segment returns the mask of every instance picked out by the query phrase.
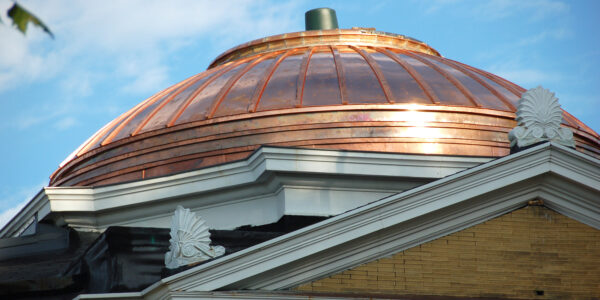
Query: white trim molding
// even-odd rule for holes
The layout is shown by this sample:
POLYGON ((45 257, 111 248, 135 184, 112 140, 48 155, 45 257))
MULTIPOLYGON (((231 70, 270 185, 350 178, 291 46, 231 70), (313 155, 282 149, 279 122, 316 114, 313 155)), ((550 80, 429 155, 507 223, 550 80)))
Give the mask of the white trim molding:
POLYGON ((359 207, 382 198, 438 179, 489 161, 494 158, 432 155, 421 155, 273 147, 261 147, 247 159, 239 161, 174 175, 121 184, 97 187, 46 187, 0 231, 0 238, 12 236, 24 228, 31 217, 37 214, 37 221, 45 218, 82 230, 103 230, 110 226, 158 227, 169 228, 171 215, 177 205, 182 205, 203 216, 213 229, 230 229, 244 225, 259 225, 275 222, 283 215, 308 215, 331 216, 359 207), (233 214, 235 218, 226 217, 226 213, 233 214))

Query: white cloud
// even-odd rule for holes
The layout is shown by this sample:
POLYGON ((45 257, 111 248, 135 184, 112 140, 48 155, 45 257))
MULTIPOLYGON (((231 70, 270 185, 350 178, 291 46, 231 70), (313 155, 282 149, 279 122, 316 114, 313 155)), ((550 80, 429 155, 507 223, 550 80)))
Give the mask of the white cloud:
POLYGON ((75 72, 70 72, 63 78, 59 80, 63 95, 70 98, 76 97, 79 98, 87 97, 93 93, 92 86, 99 79, 95 75, 90 72, 86 71, 77 71, 75 72))
POLYGON ((10 124, 17 129, 21 130, 28 129, 35 126, 38 126, 47 122, 54 122, 53 126, 57 127, 56 123, 61 121, 61 118, 65 118, 71 115, 71 111, 75 109, 76 105, 73 103, 73 99, 63 98, 61 102, 55 103, 50 102, 40 106, 33 106, 25 110, 14 116, 14 118, 10 124))
POLYGON ((156 66, 152 69, 149 69, 144 71, 137 76, 133 77, 133 82, 131 82, 127 85, 123 87, 123 91, 136 94, 156 92, 162 89, 167 86, 168 79, 167 68, 163 66, 156 66))
POLYGON ((41 72, 53 63, 54 56, 50 55, 44 57, 39 54, 31 52, 25 36, 8 26, 0 25, 0 39, 4 45, 0 49, 0 92, 17 86, 21 84, 25 84, 46 77, 50 73, 41 72))
POLYGON ((77 125, 78 121, 73 117, 66 117, 60 120, 55 124, 55 128, 56 128, 59 130, 65 130, 77 125))
POLYGON ((139 94, 156 92, 168 86, 169 80, 168 72, 169 68, 161 60, 161 54, 154 51, 149 51, 136 56, 124 56, 119 59, 118 66, 115 71, 116 75, 123 78, 126 84, 120 89, 128 93, 139 94))
POLYGON ((499 64, 495 64, 484 68, 486 70, 501 77, 511 81, 525 88, 531 88, 540 85, 547 85, 559 82, 563 79, 563 76, 555 71, 540 69, 530 63, 525 63, 515 57, 513 60, 507 61, 499 64))
MULTIPOLYGON (((107 63, 121 62, 126 57, 153 56, 150 61, 162 63, 167 53, 187 44, 191 40, 210 37, 220 40, 245 40, 249 37, 263 36, 265 32, 272 33, 289 31, 293 26, 295 19, 300 19, 297 2, 233 1, 195 1, 191 0, 169 1, 113 1, 107 2, 54 0, 35 2, 23 1, 25 6, 42 18, 56 35, 56 40, 52 40, 35 27, 30 27, 26 37, 9 26, 0 26, 0 38, 12 47, 0 47, 0 72, 14 74, 19 79, 40 73, 41 68, 46 73, 49 66, 48 61, 53 55, 63 58, 57 65, 51 66, 60 71, 66 68, 77 68, 77 63, 86 62, 81 56, 89 56, 88 53, 101 54, 110 59, 107 63), (19 68, 27 72, 18 72, 19 68)), ((13 2, 4 0, 0 0, 0 8, 7 8, 13 2)))
POLYGON ((543 31, 533 36, 527 37, 520 40, 515 44, 519 46, 523 46, 535 44, 549 40, 561 40, 566 38, 572 36, 572 32, 564 28, 557 28, 559 29, 547 30, 543 31))
POLYGON ((492 1, 480 1, 479 4, 473 7, 473 12, 482 18, 489 20, 495 20, 509 17, 522 12, 529 14, 531 21, 537 21, 552 16, 558 15, 565 13, 569 10, 569 6, 563 2, 552 0, 531 0, 527 1, 515 0, 494 0, 492 1))
MULTIPOLYGON (((90 96, 103 84, 119 82, 116 92, 145 96, 161 89, 182 78, 170 78, 169 58, 179 49, 205 41, 222 51, 241 42, 271 34, 293 31, 296 24, 301 24, 302 14, 298 12, 299 2, 185 0, 171 1, 152 0, 110 1, 87 1, 53 0, 49 1, 20 1, 20 3, 41 18, 55 34, 56 39, 52 40, 38 28, 31 26, 25 36, 9 26, 0 25, 0 40, 11 47, 0 47, 0 93, 35 83, 57 80, 62 94, 54 96, 52 100, 40 99, 36 106, 6 122, 22 129, 48 122, 58 123, 87 105, 80 99, 90 96)), ((0 0, 0 11, 5 12, 13 1, 0 0)), ((2 15, 5 24, 11 20, 2 15)))

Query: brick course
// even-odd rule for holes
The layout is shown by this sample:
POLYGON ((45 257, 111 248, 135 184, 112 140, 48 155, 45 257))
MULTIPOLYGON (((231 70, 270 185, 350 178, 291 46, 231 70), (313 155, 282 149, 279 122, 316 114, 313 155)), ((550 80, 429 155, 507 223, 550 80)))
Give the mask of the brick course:
POLYGON ((332 276, 299 286, 295 290, 321 292, 348 292, 420 295, 541 299, 581 299, 600 298, 600 231, 541 206, 528 206, 492 220, 378 260, 370 262, 332 276))

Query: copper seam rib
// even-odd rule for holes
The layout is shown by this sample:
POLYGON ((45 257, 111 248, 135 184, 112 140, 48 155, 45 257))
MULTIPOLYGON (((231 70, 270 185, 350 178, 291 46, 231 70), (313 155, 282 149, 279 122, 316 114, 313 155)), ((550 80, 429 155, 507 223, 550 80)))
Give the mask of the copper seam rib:
POLYGON ((477 107, 482 107, 482 105, 477 101, 475 96, 459 81, 454 77, 447 72, 436 65, 422 58, 417 55, 410 52, 411 51, 399 50, 403 53, 423 63, 432 68, 442 75, 456 87, 477 107))
MULTIPOLYGON (((167 130, 166 127, 155 134, 163 134, 195 127, 218 123, 248 119, 258 117, 268 117, 278 115, 296 114, 298 112, 306 113, 319 112, 344 111, 367 110, 387 110, 391 109, 396 110, 406 110, 409 105, 410 109, 415 109, 414 104, 400 104, 396 103, 392 105, 388 104, 356 104, 345 106, 320 106, 302 107, 300 111, 296 108, 281 109, 275 110, 262 111, 255 114, 245 114, 219 117, 206 120, 200 120, 184 124, 178 125, 177 129, 167 130)), ((417 106, 419 110, 430 111, 451 112, 472 113, 495 116, 506 118, 514 119, 514 112, 510 112, 485 108, 479 108, 463 106, 442 106, 426 104, 422 104, 417 106)), ((131 141, 131 138, 123 139, 128 142, 131 141)), ((121 142, 121 140, 114 142, 117 143, 121 142)))
MULTIPOLYGON (((326 124, 326 127, 317 127, 318 124, 285 126, 273 128, 269 128, 262 130, 252 130, 242 133, 230 133, 226 136, 214 135, 201 139, 195 139, 183 142, 178 142, 157 148, 136 151, 137 154, 133 157, 140 157, 144 155, 151 155, 151 153, 158 152, 186 145, 199 144, 206 142, 210 143, 219 140, 225 141, 242 137, 249 138, 256 136, 281 132, 299 132, 321 130, 333 130, 337 128, 348 128, 344 124, 326 124)), ((84 169, 79 170, 70 174, 71 176, 65 178, 73 178, 90 171, 96 169, 122 161, 132 157, 128 154, 124 154, 117 157, 102 161, 96 164, 88 166, 84 169)), ((445 125, 451 125, 442 127, 443 129, 454 130, 477 130, 477 128, 488 128, 488 126, 481 126, 457 127, 463 124, 450 123, 445 125)), ((389 120, 386 124, 381 126, 380 130, 385 130, 386 128, 393 127, 405 128, 412 127, 410 122, 402 122, 407 123, 396 127, 391 125, 397 123, 389 120)), ((351 127, 369 128, 378 122, 369 122, 369 124, 362 124, 358 126, 351 127)), ((357 137, 349 138, 348 139, 362 139, 366 137, 357 137)), ((410 136, 402 137, 388 137, 387 138, 405 138, 410 136)), ((214 149, 214 151, 220 151, 224 149, 214 149)), ((141 165, 148 163, 144 161, 141 165)), ((462 139, 468 139, 466 136, 462 139)), ((193 152, 197 154, 202 152, 193 152)), ((224 142, 225 146, 228 143, 224 142)), ((260 142, 255 145, 261 144, 260 142)), ((497 129, 493 131, 499 131, 497 129)))
MULTIPOLYGON (((216 97, 211 108, 206 115, 206 118, 212 118, 216 112, 216 111, 221 103, 227 95, 235 83, 252 68, 264 60, 280 54, 281 52, 277 51, 272 53, 266 54, 256 59, 249 63, 240 71, 229 79, 225 85, 221 88, 219 93, 216 97)), ((169 127, 174 124, 170 122, 168 125, 169 127)))
MULTIPOLYGON (((489 115, 504 118, 514 118, 514 114, 511 113, 513 117, 502 111, 496 110, 490 111, 487 109, 479 109, 464 107, 450 107, 446 106, 440 107, 423 105, 420 109, 427 110, 432 109, 443 112, 483 113, 484 115, 491 114, 489 115)), ((346 111, 345 107, 350 111, 367 109, 370 110, 386 110, 397 105, 352 105, 350 106, 337 106, 336 111, 340 109, 346 111)), ((113 147, 109 146, 102 148, 100 148, 94 153, 89 154, 94 155, 103 148, 105 152, 113 148, 122 146, 125 142, 128 143, 135 142, 136 138, 132 137, 127 139, 120 140, 113 143, 113 147)), ((187 128, 207 125, 215 123, 215 119, 210 119, 189 124, 182 127, 176 127, 182 130, 187 128)), ((323 111, 323 108, 319 107, 302 108, 302 111, 306 113, 323 111)), ((81 162, 82 159, 87 159, 89 155, 83 157, 78 157, 66 164, 65 168, 72 167, 75 162, 77 161, 81 162)), ((220 117, 217 122, 217 123, 239 120, 235 118, 225 117, 220 117)), ((272 117, 274 111, 258 112, 258 116, 272 117)), ((166 128, 155 132, 152 136, 168 133, 173 131, 166 128)), ((406 110, 405 104, 398 109, 406 110)), ((327 112, 331 112, 330 108, 325 110, 327 112)), ((297 109, 289 109, 294 111, 297 109)), ((278 110, 279 114, 282 111, 278 110)))
MULTIPOLYGON (((496 81, 500 81, 504 83, 507 86, 513 87, 518 93, 522 93, 527 91, 527 89, 525 89, 511 82, 506 79, 496 75, 483 70, 481 70, 481 72, 486 73, 488 73, 491 77, 496 79, 496 81)), ((460 63, 462 64, 460 65, 466 65, 464 64, 460 63)))
POLYGON ((513 111, 515 111, 516 107, 503 95, 497 90, 486 82, 482 80, 461 66, 449 60, 444 60, 434 56, 431 56, 431 58, 443 64, 449 65, 453 67, 474 80, 483 86, 487 89, 494 95, 500 99, 507 107, 513 111))
MULTIPOLYGON (((359 30, 345 29, 339 29, 335 30, 323 30, 311 32, 299 32, 276 35, 254 40, 237 46, 226 51, 213 60, 209 65, 209 69, 217 66, 225 62, 228 62, 235 58, 234 53, 238 53, 243 49, 252 49, 261 45, 272 45, 282 41, 285 46, 288 46, 287 40, 302 40, 302 44, 308 46, 317 46, 312 44, 308 45, 306 40, 316 40, 318 37, 318 43, 324 43, 322 38, 337 37, 342 40, 347 36, 362 36, 377 37, 381 36, 400 42, 409 44, 413 47, 426 52, 434 53, 434 55, 440 56, 439 52, 424 42, 414 40, 409 37, 402 35, 389 35, 381 32, 375 33, 376 32, 366 33, 359 30)), ((362 41, 365 45, 372 44, 369 46, 389 46, 387 43, 376 40, 362 41)), ((258 54, 262 52, 256 52, 249 55, 258 54)), ((279 50, 286 50, 284 49, 276 49, 279 50)))
MULTIPOLYGON (((142 102, 135 106, 131 109, 125 113, 121 115, 112 122, 111 126, 107 126, 103 132, 99 134, 98 134, 97 138, 96 138, 83 148, 82 149, 79 153, 81 154, 87 151, 92 146, 110 130, 115 128, 113 126, 117 125, 120 122, 136 110, 143 105, 145 101, 142 101, 142 102)), ((105 145, 104 141, 103 140, 100 144, 101 146, 105 145)))
POLYGON ((176 84, 175 85, 156 94, 147 100, 143 102, 142 101, 143 105, 136 110, 131 114, 120 124, 106 137, 102 143, 104 145, 110 143, 121 131, 127 124, 141 112, 154 103, 175 89, 182 85, 186 82, 193 79, 199 75, 195 75, 188 79, 176 84))
POLYGON ((563 124, 572 127, 572 128, 581 129, 579 125, 572 117, 566 114, 565 115, 566 111, 562 110, 562 117, 561 124, 563 124))
POLYGON ((204 82, 197 88, 195 89, 193 93, 189 95, 179 107, 173 115, 170 120, 165 127, 171 127, 177 120, 194 99, 197 96, 209 85, 224 74, 243 63, 247 62, 250 58, 246 59, 242 59, 236 62, 234 62, 230 65, 225 67, 216 74, 209 78, 204 82))
MULTIPOLYGON (((75 175, 87 172, 102 166, 110 164, 126 159, 140 156, 188 145, 207 142, 213 142, 217 140, 231 140, 251 136, 281 132, 288 132, 299 131, 357 127, 362 128, 378 127, 385 128, 408 128, 413 127, 414 121, 400 121, 394 120, 361 122, 357 123, 350 120, 340 120, 334 119, 329 122, 308 124, 291 124, 279 126, 262 128, 256 128, 244 130, 230 130, 223 133, 217 132, 204 136, 198 136, 190 139, 173 141, 167 144, 157 145, 120 154, 90 165, 85 166, 71 173, 75 175)), ((445 129, 499 131, 508 132, 512 127, 502 126, 502 124, 464 124, 457 120, 453 121, 449 121, 437 120, 428 122, 428 126, 445 129)), ((222 144, 226 146, 227 142, 222 144)), ((261 144, 260 140, 257 144, 261 144)))
MULTIPOLYGON (((201 158, 209 158, 223 155, 224 154, 215 154, 213 150, 207 152, 190 154, 183 156, 170 158, 162 161, 158 161, 142 165, 133 166, 118 170, 118 172, 106 173, 86 178, 76 182, 72 185, 80 185, 82 182, 84 186, 94 184, 99 181, 121 176, 127 174, 133 173, 170 164, 201 158)), ((231 155, 246 152, 250 152, 259 147, 257 146, 241 146, 243 147, 228 148, 233 151, 225 151, 224 155, 231 155)), ((62 179, 56 184, 62 184, 69 181, 76 180, 78 177, 72 177, 67 179, 62 179)), ((214 165, 208 165, 201 168, 213 166, 214 165)), ((248 153, 249 156, 252 153, 248 153)))
MULTIPOLYGON (((313 144, 318 141, 332 141, 331 143, 318 143, 321 144, 336 144, 333 141, 346 141, 346 143, 356 144, 357 142, 364 143, 369 143, 378 141, 383 142, 394 142, 430 143, 421 138, 409 136, 403 137, 364 137, 350 138, 346 137, 338 138, 329 138, 302 140, 294 140, 271 143, 269 145, 286 144, 296 144, 300 143, 305 144, 313 144)), ((188 160, 190 156, 194 157, 217 156, 224 154, 227 154, 228 150, 239 148, 253 147, 257 147, 260 145, 256 144, 255 145, 243 146, 234 146, 226 149, 214 150, 203 152, 196 152, 190 153, 180 156, 168 158, 169 159, 142 163, 142 164, 130 166, 111 172, 101 174, 83 180, 87 180, 96 177, 117 173, 117 175, 125 170, 133 168, 138 170, 147 169, 147 168, 157 164, 163 164, 167 161, 175 161, 188 160), (211 152, 213 154, 206 155, 211 152)), ((450 141, 462 141, 462 144, 473 145, 496 145, 509 144, 506 142, 499 142, 491 140, 486 140, 462 138, 455 138, 435 137, 434 139, 443 144, 454 144, 450 141)), ((60 180, 60 183, 75 179, 80 175, 84 175, 87 173, 85 172, 73 176, 67 177, 60 180)))
MULTIPOLYGON (((121 116, 112 121, 101 129, 100 131, 96 133, 93 139, 92 139, 83 147, 81 149, 75 156, 79 156, 85 153, 94 145, 116 124, 122 119, 121 116)), ((138 106, 134 107, 135 108, 138 106)))
POLYGON ((374 47, 374 49, 387 56, 403 67, 421 88, 426 95, 431 101, 434 104, 440 104, 439 99, 433 90, 429 85, 415 69, 411 65, 404 61, 399 58, 388 50, 380 48, 374 47))
POLYGON ((394 98, 386 79, 385 79, 379 66, 375 60, 370 56, 370 54, 365 51, 354 46, 348 46, 363 57, 374 73, 383 91, 385 96, 388 103, 394 103, 394 98))
POLYGON ((131 136, 137 135, 144 127, 149 121, 151 119, 167 104, 178 95, 192 85, 209 75, 207 71, 206 73, 200 73, 201 76, 199 76, 190 80, 183 85, 177 88, 168 98, 164 100, 147 116, 143 120, 132 133, 131 136))
MULTIPOLYGON (((200 77, 203 78, 207 76, 200 76, 203 74, 201 73, 199 74, 198 74, 191 79, 192 81, 193 79, 195 84, 195 82, 199 81, 198 80, 194 80, 194 79, 196 79, 196 77, 200 77)), ((178 84, 177 87, 179 87, 183 84, 178 84)), ((181 93, 181 91, 177 91, 177 94, 181 93)), ((150 120, 149 118, 148 120, 150 120)))
MULTIPOLYGON (((580 121, 575 117, 566 111, 565 110, 561 110, 563 111, 563 115, 565 115, 569 118, 570 118, 573 123, 575 123, 577 129, 583 131, 587 132, 586 128, 583 128, 580 124, 581 121, 580 121)), ((600 137, 599 135, 592 130, 593 131, 591 132, 596 133, 591 135, 596 137, 596 138, 600 137)))
MULTIPOLYGON (((248 119, 256 117, 265 117, 277 115, 294 114, 300 112, 304 113, 329 111, 333 111, 374 110, 384 110, 393 109, 406 110, 409 105, 411 109, 415 109, 414 104, 400 104, 396 103, 392 105, 388 104, 356 104, 345 106, 320 106, 302 107, 299 112, 297 108, 291 108, 274 110, 262 111, 258 112, 258 115, 248 114, 233 115, 214 118, 206 120, 199 120, 192 122, 186 124, 188 125, 179 124, 176 130, 186 129, 198 126, 202 126, 217 123, 225 122, 248 119)), ((510 112, 485 108, 479 108, 464 106, 440 106, 428 104, 420 104, 418 109, 428 111, 458 112, 465 113, 473 113, 496 116, 514 118, 514 112, 510 112)), ((165 131, 166 127, 157 134, 162 134, 174 131, 172 130, 165 131)))
POLYGON ((497 83, 518 97, 521 97, 522 92, 517 89, 512 85, 515 85, 502 78, 494 75, 490 73, 473 67, 462 63, 460 62, 449 59, 446 60, 452 61, 452 62, 462 66, 467 69, 472 71, 485 77, 497 83))
MULTIPOLYGON (((497 110, 492 110, 485 108, 473 108, 461 106, 460 107, 448 106, 431 106, 426 104, 418 109, 430 111, 429 110, 445 112, 480 113, 485 115, 489 115, 514 118, 514 113, 497 110)), ((202 126, 215 123, 225 122, 248 119, 252 116, 244 114, 242 115, 226 116, 205 120, 201 120, 189 123, 182 127, 176 127, 180 130, 191 128, 191 127, 202 126)), ((343 106, 336 107, 334 111, 342 110, 347 111, 369 109, 367 110, 390 109, 397 109, 406 110, 406 104, 381 105, 373 104, 368 105, 360 104, 355 105, 343 106), (394 107, 399 106, 398 109, 394 107)), ((297 110, 291 108, 274 111, 263 111, 252 117, 266 117, 281 114, 289 114, 293 111, 295 114, 297 110)), ((301 112, 313 112, 332 111, 332 107, 303 107, 301 112)), ((166 130, 166 128, 156 134, 162 134, 172 132, 172 130, 166 130)), ((132 137, 126 139, 115 141, 116 144, 122 141, 130 142, 133 137, 132 137)))
POLYGON ((315 47, 309 47, 309 51, 306 52, 303 58, 299 74, 298 74, 296 94, 295 107, 302 107, 302 101, 307 72, 310 59, 314 52, 315 47))
POLYGON ((276 60, 273 61, 273 62, 265 72, 267 75, 262 77, 260 81, 256 86, 254 91, 250 102, 247 108, 248 112, 256 112, 258 106, 263 93, 270 79, 282 61, 289 56, 294 53, 299 51, 301 49, 292 49, 288 50, 276 60))
POLYGON ((127 116, 128 116, 133 112, 143 105, 147 100, 139 103, 131 109, 129 110, 112 121, 95 134, 94 138, 89 140, 89 142, 83 147, 81 149, 76 155, 78 156, 88 151, 90 147, 91 147, 111 129, 113 129, 113 126, 117 124, 127 116))
POLYGON ((348 98, 344 95, 347 93, 343 65, 339 52, 336 47, 333 46, 329 46, 330 49, 332 53, 336 70, 338 82, 338 84, 340 92, 340 98, 343 105, 344 105, 348 104, 347 99, 348 98))
MULTIPOLYGON (((63 165, 54 171, 50 176, 51 181, 63 171, 68 166, 70 162, 79 157, 83 154, 86 153, 89 148, 96 144, 97 141, 111 128, 117 123, 117 118, 108 123, 99 130, 91 137, 86 141, 84 143, 78 150, 74 157, 63 165)), ((134 109, 137 107, 135 105, 134 109)))
MULTIPOLYGON (((106 173, 76 181, 75 184, 93 185, 95 182, 120 176, 131 173, 138 172, 151 168, 155 168, 163 166, 200 158, 207 158, 231 155, 245 152, 249 148, 248 152, 259 147, 241 146, 227 149, 231 150, 224 154, 198 153, 189 154, 181 157, 176 157, 163 161, 158 161, 142 165, 132 166, 113 173, 106 173)), ((417 141, 412 138, 408 137, 406 138, 364 138, 359 141, 348 141, 344 138, 338 139, 326 139, 327 143, 318 143, 319 146, 334 145, 345 145, 350 144, 354 145, 361 144, 386 143, 401 144, 421 144, 430 142, 417 141)), ((479 146, 508 149, 507 143, 493 142, 483 142, 461 139, 453 139, 435 138, 437 144, 443 139, 442 147, 449 147, 453 145, 461 145, 465 147, 481 147, 479 146)), ((312 146, 316 143, 326 140, 315 140, 283 142, 272 143, 273 146, 294 147, 312 146)), ((73 180, 77 180, 77 177, 73 177, 66 180, 62 180, 59 184, 73 180)), ((206 165, 201 168, 213 166, 214 165, 206 165)), ((472 151, 477 151, 473 148, 472 151)))
MULTIPOLYGON (((290 131, 310 129, 340 128, 357 127, 401 127, 405 128, 412 127, 415 121, 385 120, 381 120, 364 122, 357 122, 347 119, 337 119, 333 117, 328 117, 327 122, 307 124, 295 123, 272 127, 262 127, 247 129, 225 129, 225 131, 220 130, 203 136, 196 136, 191 138, 174 140, 167 143, 150 146, 142 149, 138 149, 106 158, 100 162, 94 163, 93 165, 102 165, 119 160, 118 157, 125 158, 131 158, 133 152, 137 156, 149 153, 187 145, 200 142, 209 142, 215 140, 220 140, 244 136, 275 132, 282 130, 286 131, 290 131)), ((449 120, 440 119, 427 122, 428 126, 432 126, 440 128, 476 129, 480 130, 503 131, 507 132, 513 127, 506 124, 464 124, 457 120, 449 120)), ((80 168, 83 169, 89 168, 91 164, 80 168)), ((77 173, 77 170, 72 173, 77 173)))
POLYGON ((520 97, 525 90, 522 91, 512 83, 502 78, 490 73, 473 67, 456 61, 452 61, 466 68, 487 78, 497 83, 506 89, 514 94, 515 96, 520 97))

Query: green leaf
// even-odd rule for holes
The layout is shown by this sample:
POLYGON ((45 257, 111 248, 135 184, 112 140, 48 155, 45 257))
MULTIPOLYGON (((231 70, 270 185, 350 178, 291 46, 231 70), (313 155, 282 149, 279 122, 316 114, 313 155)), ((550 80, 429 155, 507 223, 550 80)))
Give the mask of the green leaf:
POLYGON ((13 20, 13 25, 17 27, 18 30, 25 34, 27 30, 28 23, 30 22, 39 27, 40 27, 54 39, 54 36, 48 27, 38 18, 25 9, 17 3, 13 3, 15 4, 8 10, 8 16, 13 20))

